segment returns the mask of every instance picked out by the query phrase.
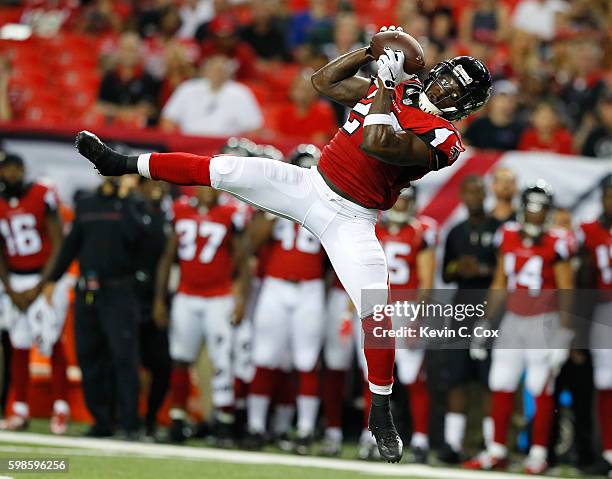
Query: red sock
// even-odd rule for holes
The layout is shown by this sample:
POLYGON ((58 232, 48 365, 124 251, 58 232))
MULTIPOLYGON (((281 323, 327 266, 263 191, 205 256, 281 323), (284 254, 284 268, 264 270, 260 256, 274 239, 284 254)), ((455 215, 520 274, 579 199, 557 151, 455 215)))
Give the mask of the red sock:
POLYGON ((299 379, 298 394, 300 396, 310 396, 319 397, 319 378, 318 373, 316 370, 304 372, 300 371, 298 374, 299 379))
POLYGON ((374 320, 372 316, 362 319, 362 327, 364 335, 364 349, 367 365, 369 382, 381 386, 389 386, 393 384, 393 372, 395 357, 395 338, 385 336, 377 337, 385 331, 392 329, 392 323, 390 318, 386 317, 379 321, 374 320))
POLYGON ((549 438, 551 429, 553 415, 554 403, 552 395, 543 392, 542 394, 536 397, 536 410, 533 422, 532 431, 532 443, 539 446, 548 447, 549 438))
POLYGON ((363 428, 368 430, 369 420, 369 414, 371 406, 372 399, 371 394, 368 383, 365 381, 363 381, 363 397, 364 401, 363 420, 363 428))
POLYGON ((598 409, 602 441, 602 448, 604 451, 608 451, 612 450, 612 389, 598 390, 598 409))
POLYGON ((11 381, 14 394, 14 401, 28 403, 28 393, 30 381, 29 366, 30 349, 23 349, 13 348, 11 359, 11 381))
POLYGON ((277 370, 267 368, 257 367, 255 373, 253 380, 250 387, 250 394, 271 397, 274 393, 278 378, 277 370))
POLYGON ((328 369, 325 373, 323 391, 323 405, 327 428, 342 428, 342 411, 346 371, 340 370, 334 370, 328 369))
POLYGON ((173 367, 171 375, 171 399, 172 407, 184 410, 186 410, 190 387, 188 368, 184 367, 173 367))
POLYGON ((274 400, 277 405, 295 405, 297 390, 294 372, 287 372, 280 370, 275 370, 275 385, 274 400))
POLYGON ((170 182, 181 185, 200 185, 211 186, 209 169, 211 156, 201 156, 185 153, 152 153, 149 162, 149 171, 151 178, 170 182))
POLYGON ((52 388, 54 400, 68 400, 68 386, 69 388, 67 373, 67 362, 64 345, 60 338, 54 345, 51 358, 52 370, 52 388))
POLYGON ((428 434, 429 420, 429 395, 425 381, 419 378, 412 385, 407 385, 407 389, 409 393, 410 407, 413 425, 413 433, 419 433, 428 434))
POLYGON ((494 424, 494 442, 501 444, 506 444, 508 431, 513 408, 514 396, 514 392, 507 392, 495 391, 492 393, 491 404, 491 414, 494 424))

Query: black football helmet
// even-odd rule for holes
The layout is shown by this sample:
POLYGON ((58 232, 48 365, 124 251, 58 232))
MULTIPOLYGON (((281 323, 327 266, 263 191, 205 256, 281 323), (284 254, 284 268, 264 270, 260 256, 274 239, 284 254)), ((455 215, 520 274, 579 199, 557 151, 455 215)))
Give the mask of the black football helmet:
POLYGON ((521 201, 520 208, 518 212, 518 220, 522 226, 522 230, 527 236, 534 237, 540 236, 547 224, 554 206, 554 196, 551 186, 545 180, 540 179, 526 188, 521 195, 521 201), (542 224, 538 224, 532 223, 527 220, 526 213, 539 213, 543 211, 546 215, 542 224))
POLYGON ((314 165, 317 165, 321 156, 321 152, 319 148, 312 144, 301 144, 291 151, 288 157, 288 162, 294 165, 306 168, 309 168, 314 165))
POLYGON ((492 85, 491 74, 482 61, 469 56, 460 56, 436 64, 430 72, 424 83, 424 88, 419 97, 419 106, 422 111, 440 116, 450 121, 458 120, 480 109, 490 97, 492 85))
POLYGON ((284 161, 284 155, 279 149, 272 145, 266 144, 260 144, 256 145, 253 156, 264 158, 267 158, 279 161, 284 161))
POLYGON ((221 148, 220 153, 230 155, 242 157, 246 157, 255 156, 256 144, 250 140, 246 138, 230 137, 227 141, 221 148))

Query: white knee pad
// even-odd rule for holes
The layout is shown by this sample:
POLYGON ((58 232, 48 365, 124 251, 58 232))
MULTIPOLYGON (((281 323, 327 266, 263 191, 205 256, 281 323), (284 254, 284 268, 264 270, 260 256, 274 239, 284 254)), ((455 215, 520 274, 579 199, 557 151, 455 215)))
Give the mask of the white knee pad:
POLYGON ((401 383, 407 385, 415 383, 417 379, 423 363, 424 355, 424 350, 398 349, 396 351, 396 363, 398 378, 401 383))
MULTIPOLYGON (((519 350, 493 349, 492 356, 491 367, 489 373, 489 387, 491 391, 512 392, 516 391, 522 374, 523 367, 507 367, 510 365, 516 365, 517 359, 517 355, 519 355, 523 352, 519 350)), ((522 364, 522 358, 519 357, 518 359, 522 364)))

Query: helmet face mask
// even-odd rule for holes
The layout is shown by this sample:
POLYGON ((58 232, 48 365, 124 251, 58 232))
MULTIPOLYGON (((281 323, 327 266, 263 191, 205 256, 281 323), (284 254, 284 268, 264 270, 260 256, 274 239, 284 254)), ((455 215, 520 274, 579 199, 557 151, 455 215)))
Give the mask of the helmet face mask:
POLYGON ((438 115, 450 121, 458 120, 481 108, 486 102, 490 96, 491 88, 491 77, 489 72, 482 62, 471 57, 463 56, 444 61, 433 67, 425 81, 424 88, 419 97, 419 107, 425 112, 438 115))
POLYGON ((549 185, 540 179, 536 184, 525 189, 521 197, 521 207, 518 216, 522 231, 527 237, 536 238, 542 234, 549 224, 553 207, 553 196, 552 191, 549 185))
POLYGON ((408 224, 416 217, 416 194, 413 186, 400 195, 398 199, 391 209, 383 212, 383 221, 387 223, 402 225, 408 224))
POLYGON ((317 165, 321 155, 321 151, 316 145, 310 144, 299 144, 288 156, 289 163, 305 168, 309 168, 317 165))

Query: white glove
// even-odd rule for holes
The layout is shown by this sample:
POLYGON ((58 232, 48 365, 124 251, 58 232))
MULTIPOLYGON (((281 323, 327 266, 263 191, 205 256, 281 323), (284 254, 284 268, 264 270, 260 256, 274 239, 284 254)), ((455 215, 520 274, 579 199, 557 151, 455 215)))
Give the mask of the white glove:
POLYGON ((404 81, 405 81, 410 77, 403 71, 404 57, 404 53, 399 50, 394 51, 390 48, 387 47, 383 49, 385 53, 381 55, 377 61, 378 69, 378 77, 381 81, 384 87, 388 89, 395 89, 395 87, 404 81))

